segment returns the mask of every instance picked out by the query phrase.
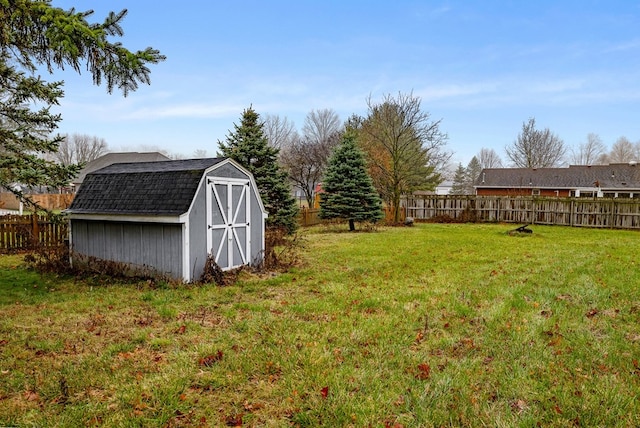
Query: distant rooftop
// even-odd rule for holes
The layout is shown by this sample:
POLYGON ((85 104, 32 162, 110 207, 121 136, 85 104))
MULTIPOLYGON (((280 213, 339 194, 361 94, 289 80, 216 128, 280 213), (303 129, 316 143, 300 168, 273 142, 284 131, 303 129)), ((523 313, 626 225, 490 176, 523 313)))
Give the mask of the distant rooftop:
POLYGON ((633 162, 604 165, 595 165, 589 166, 577 165, 561 168, 489 168, 482 171, 475 183, 477 187, 507 187, 514 188, 525 187, 548 188, 580 188, 599 187, 605 189, 611 189, 640 188, 640 166, 633 162))
POLYGON ((73 181, 73 183, 76 187, 82 184, 87 174, 112 164, 117 163, 148 162, 166 161, 171 159, 161 153, 157 152, 111 152, 113 153, 108 153, 92 161, 88 162, 78 175, 73 181))

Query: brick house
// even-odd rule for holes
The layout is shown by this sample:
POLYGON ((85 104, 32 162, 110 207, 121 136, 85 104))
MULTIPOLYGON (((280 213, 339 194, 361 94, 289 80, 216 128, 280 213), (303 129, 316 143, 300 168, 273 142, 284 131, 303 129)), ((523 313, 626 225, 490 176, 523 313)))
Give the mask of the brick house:
POLYGON ((483 169, 474 185, 476 194, 480 196, 535 196, 558 197, 605 197, 628 198, 640 198, 640 166, 634 162, 617 164, 584 166, 576 165, 560 168, 491 168, 483 169))

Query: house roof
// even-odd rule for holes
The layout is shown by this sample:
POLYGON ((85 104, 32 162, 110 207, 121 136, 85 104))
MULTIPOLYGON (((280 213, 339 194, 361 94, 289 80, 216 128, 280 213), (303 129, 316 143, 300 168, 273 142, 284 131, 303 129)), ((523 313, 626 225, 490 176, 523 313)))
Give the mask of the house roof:
POLYGON ((495 168, 483 169, 476 181, 475 186, 481 188, 528 188, 573 189, 598 187, 604 190, 611 189, 640 189, 640 165, 630 163, 626 164, 594 165, 590 166, 573 165, 563 168, 495 168))
POLYGON ((112 164, 117 163, 148 162, 166 161, 171 159, 159 152, 112 152, 99 157, 87 163, 84 168, 80 171, 79 175, 73 180, 73 184, 77 186, 82 184, 87 174, 112 164))
POLYGON ((202 159, 128 163, 116 163, 88 174, 73 201, 68 211, 73 214, 113 214, 136 215, 179 215, 188 211, 205 170, 225 160, 225 158, 209 158, 202 159))

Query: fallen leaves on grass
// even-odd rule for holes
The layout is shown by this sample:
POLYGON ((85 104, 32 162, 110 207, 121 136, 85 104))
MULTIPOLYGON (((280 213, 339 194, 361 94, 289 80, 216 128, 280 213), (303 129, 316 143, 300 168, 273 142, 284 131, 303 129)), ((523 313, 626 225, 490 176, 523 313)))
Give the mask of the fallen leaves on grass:
POLYGON ((39 401, 40 399, 39 395, 37 392, 30 390, 24 392, 24 398, 28 401, 39 401))
POLYGON ((326 386, 322 388, 321 389, 321 394, 322 398, 326 399, 328 397, 329 393, 329 388, 330 387, 326 386))
POLYGON ((226 417, 225 420, 225 424, 226 426, 235 427, 241 427, 242 425, 243 414, 240 414, 236 415, 231 415, 226 417))
POLYGON ((525 411, 528 407, 527 403, 524 400, 520 399, 516 399, 518 400, 513 400, 510 404, 511 409, 515 412, 519 414, 520 414, 525 411))
POLYGON ((246 399, 243 403, 243 407, 245 411, 249 412, 253 412, 261 409, 265 406, 261 403, 251 403, 247 400, 246 399))
POLYGON ((223 353, 220 349, 214 354, 208 355, 204 357, 200 358, 198 364, 201 366, 209 367, 213 365, 215 363, 223 359, 223 353))
POLYGON ((416 376, 415 374, 416 379, 422 380, 426 380, 430 378, 431 368, 429 364, 427 363, 422 363, 417 366, 418 371, 417 371, 416 376))

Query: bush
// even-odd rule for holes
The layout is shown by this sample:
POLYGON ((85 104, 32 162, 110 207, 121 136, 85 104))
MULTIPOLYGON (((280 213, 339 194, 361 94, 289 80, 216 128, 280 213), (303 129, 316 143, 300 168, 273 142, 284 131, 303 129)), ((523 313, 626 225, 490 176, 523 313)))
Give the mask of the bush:
POLYGON ((301 263, 300 250, 304 245, 303 239, 300 232, 290 234, 286 228, 267 228, 265 232, 265 249, 264 258, 259 270, 270 271, 285 271, 301 263))

